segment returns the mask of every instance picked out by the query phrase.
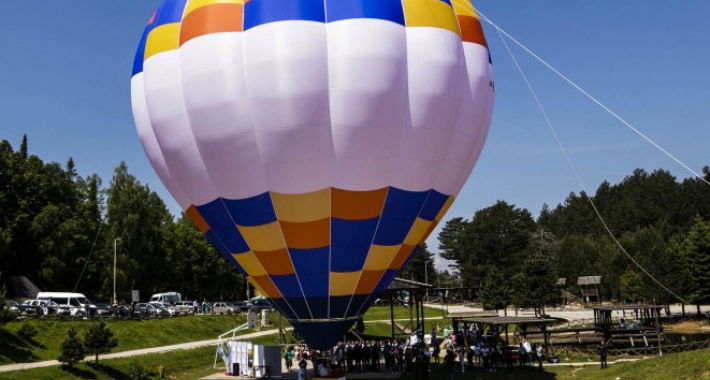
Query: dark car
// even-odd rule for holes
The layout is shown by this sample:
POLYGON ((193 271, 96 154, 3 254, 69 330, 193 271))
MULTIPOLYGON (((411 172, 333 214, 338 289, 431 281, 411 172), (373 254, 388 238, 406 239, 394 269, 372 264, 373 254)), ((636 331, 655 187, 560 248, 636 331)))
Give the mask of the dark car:
POLYGON ((230 303, 234 306, 235 312, 241 312, 246 311, 249 309, 249 305, 248 302, 244 301, 234 301, 230 303))
POLYGON ((157 317, 164 316, 168 316, 169 314, 168 310, 163 307, 154 304, 148 303, 139 303, 135 305, 133 313, 134 316, 148 317, 159 316, 157 317))
POLYGON ((260 310, 265 309, 270 309, 274 307, 272 305, 268 300, 264 299, 256 299, 258 300, 254 300, 250 301, 251 304, 250 309, 260 310))
POLYGON ((101 317, 103 317, 110 316, 114 314, 114 310, 109 304, 105 303, 98 303, 96 304, 95 305, 95 309, 92 309, 94 313, 94 315, 101 317))

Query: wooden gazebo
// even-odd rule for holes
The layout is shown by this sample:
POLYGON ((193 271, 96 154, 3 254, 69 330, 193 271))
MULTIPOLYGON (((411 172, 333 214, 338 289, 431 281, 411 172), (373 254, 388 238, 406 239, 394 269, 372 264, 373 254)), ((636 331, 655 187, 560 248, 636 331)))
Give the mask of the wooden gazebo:
POLYGON ((458 330, 461 325, 465 331, 470 329, 470 325, 475 325, 477 331, 487 331, 497 336, 505 335, 505 344, 509 346, 508 326, 513 325, 518 327, 523 337, 527 336, 529 327, 533 327, 539 329, 534 333, 542 333, 546 349, 549 345, 549 338, 548 325, 559 323, 558 319, 530 317, 484 316, 460 316, 452 315, 451 317, 454 330, 458 330))

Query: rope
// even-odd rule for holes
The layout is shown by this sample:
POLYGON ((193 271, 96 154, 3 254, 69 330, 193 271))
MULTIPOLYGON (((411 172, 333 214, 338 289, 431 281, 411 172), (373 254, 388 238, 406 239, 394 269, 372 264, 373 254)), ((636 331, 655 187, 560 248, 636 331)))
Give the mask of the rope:
MULTIPOLYGON (((538 96, 502 34, 500 29, 496 27, 498 34, 510 57, 526 85, 544 118, 547 125, 576 180, 581 189, 586 193, 589 194, 576 168, 572 162, 554 127, 553 126, 548 114, 538 96)), ((607 224, 605 220, 599 211, 595 203, 590 196, 586 196, 597 217, 606 231, 618 247, 634 264, 638 268, 664 290, 677 299, 684 303, 688 302, 668 288, 650 273, 635 259, 630 255, 616 237, 607 224)))
POLYGON ((499 33, 504 35, 547 68, 604 110, 624 125, 667 156, 685 169, 701 181, 710 186, 710 181, 691 168, 674 155, 665 149, 637 128, 623 118, 580 86, 550 64, 523 44, 497 25, 489 18, 479 10, 474 9, 472 5, 460 0, 454 0, 457 5, 464 7, 478 14, 481 19, 492 26, 499 33))
POLYGON ((81 280, 87 267, 89 261, 94 251, 99 235, 103 225, 103 220, 101 220, 94 240, 90 251, 88 255, 84 265, 76 282, 72 291, 72 292, 76 292, 76 291, 81 280))

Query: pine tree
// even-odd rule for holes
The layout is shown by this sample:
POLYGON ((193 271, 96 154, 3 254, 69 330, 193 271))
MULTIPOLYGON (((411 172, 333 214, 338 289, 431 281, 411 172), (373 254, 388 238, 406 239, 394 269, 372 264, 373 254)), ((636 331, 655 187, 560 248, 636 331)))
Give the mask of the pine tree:
POLYGON ((117 346, 117 339, 113 336, 113 332, 107 327, 102 320, 100 323, 93 326, 85 333, 84 339, 84 343, 87 353, 95 354, 95 361, 98 365, 99 358, 99 354, 103 353, 107 353, 111 351, 111 349, 117 346))
POLYGON ((74 328, 70 328, 68 331, 68 337, 62 342, 60 354, 57 360, 71 367, 75 363, 84 359, 85 353, 84 344, 74 328))
POLYGON ((510 305, 512 296, 510 281, 504 277, 503 273, 498 268, 494 267, 490 269, 483 282, 483 286, 480 292, 479 297, 484 309, 493 310, 503 309, 507 316, 507 306, 510 305))
POLYGON ((700 311, 699 305, 710 302, 710 222, 706 222, 699 217, 695 219, 695 223, 691 228, 686 238, 680 244, 676 243, 675 248, 678 252, 683 268, 685 280, 685 295, 688 301, 697 304, 700 311))
POLYGON ((26 160, 28 156, 28 141, 26 133, 25 135, 24 133, 23 138, 19 149, 19 153, 21 157, 21 158, 26 160))

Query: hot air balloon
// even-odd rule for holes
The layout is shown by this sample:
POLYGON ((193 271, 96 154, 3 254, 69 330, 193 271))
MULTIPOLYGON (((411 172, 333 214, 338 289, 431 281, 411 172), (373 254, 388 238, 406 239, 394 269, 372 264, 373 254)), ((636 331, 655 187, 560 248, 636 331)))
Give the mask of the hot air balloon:
POLYGON ((469 0, 165 0, 153 15, 142 36, 135 59, 131 83, 133 111, 139 138, 156 172, 178 204, 223 256, 291 322, 308 344, 317 349, 329 349, 386 288, 442 218, 467 179, 483 147, 491 119, 493 99, 492 65, 479 19, 469 0))

